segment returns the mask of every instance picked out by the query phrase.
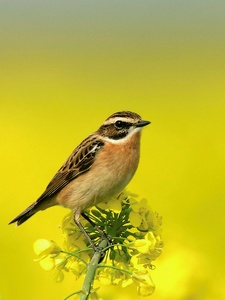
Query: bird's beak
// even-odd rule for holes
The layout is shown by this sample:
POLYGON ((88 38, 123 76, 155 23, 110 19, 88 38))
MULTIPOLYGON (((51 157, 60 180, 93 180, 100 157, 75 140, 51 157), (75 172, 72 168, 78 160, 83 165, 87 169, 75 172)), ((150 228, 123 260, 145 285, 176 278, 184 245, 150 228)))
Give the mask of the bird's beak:
POLYGON ((135 125, 137 127, 143 127, 151 123, 150 121, 142 120, 138 121, 135 125))

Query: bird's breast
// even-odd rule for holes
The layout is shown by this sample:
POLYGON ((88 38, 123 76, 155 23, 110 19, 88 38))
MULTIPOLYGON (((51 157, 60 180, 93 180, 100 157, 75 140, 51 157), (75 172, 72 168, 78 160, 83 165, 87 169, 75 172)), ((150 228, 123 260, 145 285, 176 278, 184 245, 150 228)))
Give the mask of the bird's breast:
POLYGON ((137 133, 124 142, 118 143, 114 143, 106 142, 96 155, 94 163, 88 171, 76 178, 60 191, 57 197, 58 203, 74 210, 84 210, 89 207, 93 206, 100 202, 108 200, 112 196, 116 195, 124 189, 134 175, 138 165, 140 152, 140 134, 137 133))
POLYGON ((101 152, 100 150, 96 159, 96 168, 103 170, 100 173, 108 177, 109 181, 112 185, 118 185, 118 189, 121 188, 123 189, 126 186, 133 176, 138 166, 140 154, 140 134, 139 132, 123 142, 119 143, 106 143, 101 152))

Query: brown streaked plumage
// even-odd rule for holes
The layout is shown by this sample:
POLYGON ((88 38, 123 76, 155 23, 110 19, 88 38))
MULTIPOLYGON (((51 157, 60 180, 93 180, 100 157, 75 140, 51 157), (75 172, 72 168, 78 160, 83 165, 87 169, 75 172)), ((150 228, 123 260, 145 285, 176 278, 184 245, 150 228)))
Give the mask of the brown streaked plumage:
POLYGON ((106 119, 97 131, 90 135, 77 146, 72 153, 50 182, 41 196, 25 210, 10 222, 9 224, 16 222, 19 226, 34 214, 39 211, 55 205, 60 205, 72 209, 75 215, 74 219, 77 224, 84 233, 84 229, 79 220, 80 216, 86 209, 115 195, 122 191, 132 178, 138 166, 140 151, 140 138, 141 128, 149 124, 149 121, 143 121, 139 115, 135 113, 127 111, 124 111, 115 113, 106 119))

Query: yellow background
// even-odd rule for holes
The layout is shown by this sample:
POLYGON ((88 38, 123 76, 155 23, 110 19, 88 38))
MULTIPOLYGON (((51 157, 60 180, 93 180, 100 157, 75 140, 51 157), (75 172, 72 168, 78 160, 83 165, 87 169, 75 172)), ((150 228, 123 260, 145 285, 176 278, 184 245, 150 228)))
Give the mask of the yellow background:
MULTIPOLYGON (((0 226, 1 230, 0 263, 0 299, 5 300, 21 299, 26 300, 53 300, 62 299, 80 287, 81 283, 76 283, 72 275, 68 275, 63 283, 57 284, 53 281, 51 272, 43 271, 34 259, 32 243, 39 238, 52 239, 60 243, 61 239, 59 226, 62 218, 67 212, 64 208, 52 208, 36 215, 20 227, 8 226, 8 222, 36 199, 42 192, 54 174, 77 144, 90 133, 97 129, 107 116, 116 111, 127 110, 135 111, 153 123, 143 131, 141 160, 138 171, 129 186, 129 190, 149 199, 151 206, 163 216, 163 236, 165 244, 163 255, 156 261, 156 269, 151 274, 157 288, 155 294, 150 298, 154 300, 215 299, 225 299, 224 259, 225 237, 224 215, 225 141, 224 133, 225 101, 225 1, 41 1, 3 1, 0 5, 0 121, 1 211, 0 226)), ((128 287, 122 291, 114 287, 104 289, 104 299, 137 299, 136 292, 128 287)))

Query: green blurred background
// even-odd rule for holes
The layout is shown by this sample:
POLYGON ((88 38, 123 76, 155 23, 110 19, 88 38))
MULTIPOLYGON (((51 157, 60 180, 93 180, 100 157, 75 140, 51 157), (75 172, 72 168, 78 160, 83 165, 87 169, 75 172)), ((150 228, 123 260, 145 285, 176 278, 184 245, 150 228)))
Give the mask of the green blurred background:
MULTIPOLYGON (((224 257, 225 237, 224 213, 225 141, 224 135, 225 99, 225 1, 219 1, 53 1, 11 1, 1 0, 0 5, 0 107, 1 169, 1 216, 0 300, 20 299, 31 300, 41 299, 48 300, 62 299, 81 287, 81 282, 76 283, 72 275, 68 275, 63 283, 55 284, 51 273, 41 269, 38 263, 33 261, 35 255, 32 248, 33 242, 39 238, 51 239, 61 243, 60 223, 67 210, 62 208, 52 208, 36 215, 21 227, 7 226, 8 222, 38 197, 54 174, 77 144, 100 125, 108 115, 120 110, 130 110, 141 114, 143 118, 151 120, 152 124, 144 130, 142 141, 142 156, 138 171, 129 186, 129 190, 149 199, 151 206, 163 216, 163 236, 165 243, 164 252, 156 262, 156 269, 151 274, 156 287, 152 300, 168 300, 225 299, 224 257)), ((102 296, 106 299, 139 299, 134 289, 127 288, 120 290, 115 287, 105 287, 102 296)))

